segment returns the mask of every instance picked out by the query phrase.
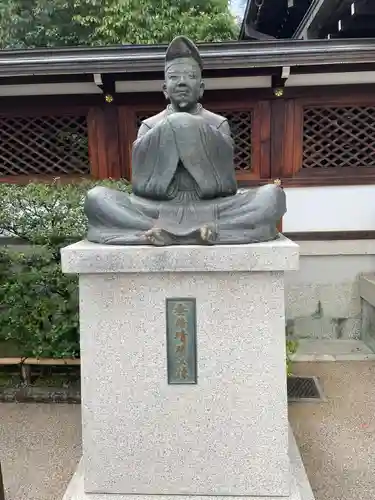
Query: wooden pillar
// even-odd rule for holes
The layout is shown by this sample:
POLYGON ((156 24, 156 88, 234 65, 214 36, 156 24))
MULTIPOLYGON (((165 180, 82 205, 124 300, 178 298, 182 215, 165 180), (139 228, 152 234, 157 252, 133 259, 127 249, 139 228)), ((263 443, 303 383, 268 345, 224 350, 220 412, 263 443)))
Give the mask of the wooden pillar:
POLYGON ((303 127, 301 114, 295 104, 295 100, 289 99, 283 99, 282 97, 271 102, 271 178, 278 179, 293 177, 299 170, 301 161, 302 127, 303 127))
POLYGON ((267 101, 260 101, 255 105, 253 113, 252 136, 252 142, 253 158, 257 173, 260 179, 270 179, 270 172, 271 168, 270 161, 270 137, 271 133, 270 108, 270 103, 267 101))
MULTIPOLYGON (((279 178, 282 181, 283 178, 292 176, 295 168, 296 161, 294 152, 295 148, 295 130, 294 101, 280 98, 271 101, 271 131, 270 140, 271 144, 270 149, 271 177, 274 181, 279 178)), ((277 225, 277 229, 282 233, 283 225, 282 218, 277 225)))
POLYGON ((123 175, 127 180, 131 181, 131 169, 132 151, 132 147, 137 135, 137 125, 136 123, 137 119, 136 108, 129 106, 120 106, 119 109, 118 121, 120 141, 120 148, 122 161, 123 175))
POLYGON ((89 154, 91 166, 91 176, 97 179, 109 179, 107 178, 118 179, 124 176, 124 169, 120 146, 120 141, 118 119, 118 109, 116 105, 112 104, 103 104, 103 105, 91 108, 88 114, 88 136, 89 154))

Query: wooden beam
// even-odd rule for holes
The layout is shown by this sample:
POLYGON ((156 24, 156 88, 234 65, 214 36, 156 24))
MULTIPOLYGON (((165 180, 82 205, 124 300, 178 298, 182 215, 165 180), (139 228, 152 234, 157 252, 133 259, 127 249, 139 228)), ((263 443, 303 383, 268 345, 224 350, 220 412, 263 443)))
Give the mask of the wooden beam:
POLYGON ((303 19, 293 35, 292 39, 312 39, 319 38, 319 33, 324 26, 328 24, 333 15, 337 13, 338 14, 347 8, 349 8, 353 0, 313 0, 303 19))
POLYGON ((369 12, 368 14, 354 15, 347 16, 342 18, 338 20, 337 25, 337 31, 342 34, 354 31, 358 32, 365 31, 375 31, 375 14, 371 15, 369 12))
POLYGON ((373 2, 365 2, 362 0, 355 0, 351 3, 350 8, 350 12, 351 16, 356 17, 354 16, 371 15, 375 15, 375 6, 373 2))
POLYGON ((288 237, 289 239, 303 241, 324 241, 347 240, 354 240, 375 239, 375 231, 365 231, 332 231, 314 232, 316 231, 308 232, 283 232, 284 236, 288 237))
POLYGON ((261 41, 264 40, 275 40, 276 38, 272 36, 258 31, 250 24, 246 24, 245 27, 245 33, 246 37, 252 39, 261 41))
MULTIPOLYGON (((56 175, 41 175, 36 174, 34 175, 22 175, 4 176, 0 177, 0 183, 9 184, 18 184, 23 185, 27 184, 31 182, 40 183, 52 183, 56 182, 56 175)), ((89 176, 79 175, 64 175, 58 174, 58 182, 64 184, 77 183, 81 182, 85 180, 89 180, 92 178, 89 176)))
POLYGON ((294 39, 304 39, 308 38, 308 31, 313 21, 319 13, 322 7, 326 0, 313 0, 309 8, 295 32, 292 37, 294 39))

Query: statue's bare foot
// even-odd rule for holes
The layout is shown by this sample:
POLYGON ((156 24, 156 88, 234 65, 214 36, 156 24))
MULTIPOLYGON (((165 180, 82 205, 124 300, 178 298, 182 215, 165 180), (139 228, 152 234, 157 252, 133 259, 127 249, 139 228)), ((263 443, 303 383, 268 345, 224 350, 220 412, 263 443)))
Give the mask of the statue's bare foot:
POLYGON ((205 224, 207 225, 202 226, 200 230, 200 236, 202 240, 205 244, 214 244, 215 241, 217 237, 217 233, 216 228, 214 225, 205 224))
POLYGON ((152 245, 159 246, 165 246, 166 244, 163 237, 163 230, 159 228, 152 228, 145 233, 146 238, 152 245))
POLYGON ((163 246, 170 245, 172 244, 172 240, 169 236, 164 230, 160 228, 155 227, 145 232, 145 236, 149 243, 150 243, 155 246, 163 246))

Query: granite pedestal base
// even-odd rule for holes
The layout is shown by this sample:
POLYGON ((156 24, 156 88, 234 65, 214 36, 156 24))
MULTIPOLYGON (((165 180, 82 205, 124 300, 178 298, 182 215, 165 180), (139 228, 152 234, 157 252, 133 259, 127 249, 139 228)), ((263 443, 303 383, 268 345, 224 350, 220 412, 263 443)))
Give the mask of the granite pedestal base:
POLYGON ((298 268, 298 246, 282 237, 272 242, 248 245, 208 247, 194 246, 160 248, 107 246, 81 242, 62 250, 63 272, 79 274, 83 437, 83 459, 82 472, 87 500, 120 500, 138 496, 187 497, 245 496, 251 498, 293 498, 297 491, 292 478, 288 453, 288 436, 285 347, 284 272, 298 268), (166 300, 179 298, 195 299, 196 307, 196 384, 169 384, 166 300))
MULTIPOLYGON (((289 431, 289 452, 291 472, 291 485, 290 494, 286 497, 273 496, 251 497, 230 497, 231 500, 314 500, 314 496, 303 465, 298 448, 291 430, 289 431)), ((101 494, 88 494, 84 492, 83 460, 82 458, 62 500, 226 500, 219 496, 198 497, 196 496, 182 496, 176 497, 165 495, 157 496, 147 495, 149 496, 123 495, 101 494)))

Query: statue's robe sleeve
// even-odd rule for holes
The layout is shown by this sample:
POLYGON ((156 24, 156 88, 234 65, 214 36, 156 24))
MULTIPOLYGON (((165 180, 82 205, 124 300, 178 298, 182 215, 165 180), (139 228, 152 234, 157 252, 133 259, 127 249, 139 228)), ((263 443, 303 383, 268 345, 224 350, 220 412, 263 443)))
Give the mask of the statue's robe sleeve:
POLYGON ((187 113, 177 113, 167 116, 147 131, 141 128, 138 137, 133 146, 132 165, 132 180, 133 192, 140 196, 167 200, 173 197, 173 192, 169 189, 180 160, 195 180, 202 199, 206 199, 235 194, 237 187, 233 162, 233 144, 229 133, 229 128, 225 122, 218 127, 209 123, 199 116, 191 115, 187 113))

